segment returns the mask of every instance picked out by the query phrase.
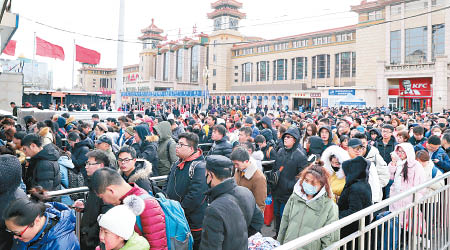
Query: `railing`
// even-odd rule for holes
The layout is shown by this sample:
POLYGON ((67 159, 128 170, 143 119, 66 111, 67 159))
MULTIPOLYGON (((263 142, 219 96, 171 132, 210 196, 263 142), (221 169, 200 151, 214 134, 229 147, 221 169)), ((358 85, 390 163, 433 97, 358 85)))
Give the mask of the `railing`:
POLYGON ((279 247, 275 250, 287 250, 296 249, 307 246, 311 243, 340 230, 351 223, 357 222, 359 226, 357 231, 327 247, 326 249, 337 249, 339 248, 348 249, 447 249, 450 245, 450 227, 449 204, 450 198, 449 193, 450 185, 444 183, 450 183, 450 172, 448 172, 409 190, 343 218, 326 226, 306 235, 302 236, 279 247), (412 201, 397 211, 391 211, 391 213, 377 220, 373 220, 374 214, 388 207, 394 203, 412 196, 412 201), (428 189, 437 183, 441 183, 442 187, 430 192, 428 189), (370 220, 368 225, 365 224, 368 216, 370 220))

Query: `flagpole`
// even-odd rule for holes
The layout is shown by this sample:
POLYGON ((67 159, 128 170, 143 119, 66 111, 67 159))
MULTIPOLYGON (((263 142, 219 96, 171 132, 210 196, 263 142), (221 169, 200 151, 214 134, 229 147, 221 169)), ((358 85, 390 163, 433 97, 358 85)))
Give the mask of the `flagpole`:
POLYGON ((34 41, 33 46, 33 50, 32 67, 31 69, 32 71, 31 84, 33 87, 34 83, 34 64, 36 52, 36 32, 34 32, 34 37, 33 41, 34 41))
POLYGON ((75 62, 76 46, 75 39, 73 39, 74 43, 73 48, 73 54, 72 69, 72 90, 73 90, 75 85, 74 78, 74 66, 75 62))

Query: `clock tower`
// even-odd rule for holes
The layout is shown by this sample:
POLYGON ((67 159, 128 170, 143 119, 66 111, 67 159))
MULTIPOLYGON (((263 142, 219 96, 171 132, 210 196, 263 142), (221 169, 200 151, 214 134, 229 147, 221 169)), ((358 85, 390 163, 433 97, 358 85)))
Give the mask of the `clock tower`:
POLYGON ((241 9, 243 4, 234 0, 219 0, 211 4, 211 7, 215 10, 208 14, 208 18, 214 20, 214 31, 227 29, 238 30, 240 20, 245 18, 246 14, 239 11, 240 7, 241 9))

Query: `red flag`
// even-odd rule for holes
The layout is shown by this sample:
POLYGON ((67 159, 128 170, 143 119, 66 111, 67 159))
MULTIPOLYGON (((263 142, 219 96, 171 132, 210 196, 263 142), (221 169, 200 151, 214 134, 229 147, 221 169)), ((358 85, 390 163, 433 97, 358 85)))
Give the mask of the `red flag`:
POLYGON ((94 50, 88 49, 78 45, 76 45, 76 61, 89 64, 95 65, 99 64, 101 55, 100 53, 94 50))
POLYGON ((12 40, 10 40, 5 48, 4 47, 3 53, 8 55, 13 56, 15 55, 16 43, 18 41, 12 40))
POLYGON ((65 59, 65 56, 64 51, 62 47, 51 43, 44 40, 38 37, 36 37, 36 55, 53 58, 63 60, 65 59))

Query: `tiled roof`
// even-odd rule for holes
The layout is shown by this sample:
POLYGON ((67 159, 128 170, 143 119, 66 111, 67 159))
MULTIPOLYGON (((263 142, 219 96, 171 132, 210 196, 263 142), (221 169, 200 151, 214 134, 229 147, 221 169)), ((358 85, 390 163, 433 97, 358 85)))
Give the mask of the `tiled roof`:
POLYGON ((152 17, 152 21, 151 25, 141 30, 142 33, 146 33, 150 32, 157 33, 163 33, 164 31, 156 26, 154 23, 154 19, 152 17))
POLYGON ((211 4, 211 7, 214 8, 218 7, 222 5, 228 5, 235 6, 237 8, 241 8, 243 4, 234 0, 219 0, 211 4))
POLYGON ((207 14, 207 17, 211 19, 222 15, 229 15, 238 17, 242 19, 246 17, 246 14, 239 11, 235 9, 233 9, 226 7, 227 8, 216 9, 212 12, 207 14))

